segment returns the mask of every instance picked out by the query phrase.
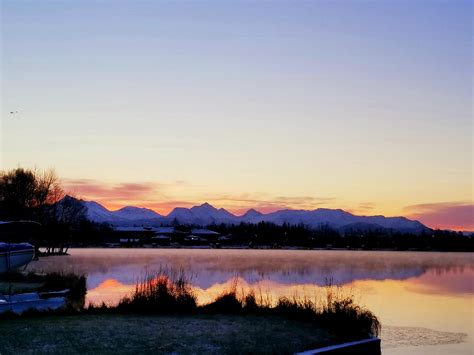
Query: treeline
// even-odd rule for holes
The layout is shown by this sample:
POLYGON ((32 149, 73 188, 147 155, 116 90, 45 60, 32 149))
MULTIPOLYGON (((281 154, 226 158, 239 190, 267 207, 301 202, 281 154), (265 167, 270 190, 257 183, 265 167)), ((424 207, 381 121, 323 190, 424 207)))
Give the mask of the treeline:
POLYGON ((86 217, 86 207, 76 199, 65 197, 65 193, 60 185, 59 179, 53 169, 45 171, 17 168, 12 170, 0 172, 0 221, 33 221, 41 224, 40 229, 33 224, 21 224, 3 227, 0 236, 0 241, 15 242, 29 242, 37 246, 45 247, 50 251, 63 252, 69 242, 77 240, 79 236, 85 235, 97 237, 100 232, 109 228, 89 221, 86 217))
POLYGON ((317 229, 311 229, 303 225, 294 225, 284 224, 280 226, 266 222, 255 224, 242 223, 237 225, 230 225, 220 224, 207 227, 224 235, 231 236, 231 244, 247 244, 254 247, 269 245, 276 248, 281 247, 294 246, 310 248, 341 248, 370 250, 375 249, 410 250, 469 251, 474 251, 474 236, 466 236, 456 232, 440 230, 427 230, 420 234, 404 233, 386 229, 374 230, 352 230, 342 233, 325 225, 317 229))

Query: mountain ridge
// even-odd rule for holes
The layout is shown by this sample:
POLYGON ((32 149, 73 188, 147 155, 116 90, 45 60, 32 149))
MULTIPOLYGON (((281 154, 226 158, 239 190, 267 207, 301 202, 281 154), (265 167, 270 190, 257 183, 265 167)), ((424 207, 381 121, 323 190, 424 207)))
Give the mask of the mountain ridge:
POLYGON ((367 216, 359 216, 340 209, 319 208, 312 210, 297 210, 287 209, 266 213, 260 212, 252 208, 240 216, 235 215, 223 208, 218 209, 207 202, 190 208, 176 207, 166 216, 159 214, 153 210, 141 207, 127 206, 113 212, 95 201, 86 201, 80 200, 87 209, 86 215, 89 220, 100 223, 108 223, 116 227, 136 225, 169 225, 173 223, 178 223, 191 225, 232 224, 247 223, 256 224, 262 222, 273 223, 277 225, 287 224, 294 225, 304 225, 310 228, 315 229, 325 226, 338 230, 376 230, 385 229, 403 232, 418 233, 430 229, 418 221, 409 219, 403 216, 393 217, 386 217, 381 215, 367 216))

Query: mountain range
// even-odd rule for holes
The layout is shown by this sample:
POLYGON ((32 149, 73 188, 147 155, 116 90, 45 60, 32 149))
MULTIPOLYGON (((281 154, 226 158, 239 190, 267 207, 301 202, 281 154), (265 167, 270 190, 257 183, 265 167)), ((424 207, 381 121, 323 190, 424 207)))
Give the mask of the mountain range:
POLYGON ((418 233, 429 229, 420 222, 403 217, 386 217, 381 215, 371 216, 358 216, 340 209, 330 209, 320 208, 313 210, 282 210, 269 213, 264 213, 251 209, 241 216, 237 216, 222 208, 218 209, 207 203, 189 208, 176 207, 167 216, 161 215, 150 209, 129 206, 113 211, 109 210, 95 201, 80 201, 86 208, 86 215, 89 220, 100 223, 108 223, 115 227, 139 225, 153 226, 168 225, 174 222, 182 224, 207 226, 213 224, 229 224, 269 222, 278 225, 284 224, 297 225, 301 224, 314 229, 327 226, 340 231, 377 230, 393 230, 403 232, 418 233))

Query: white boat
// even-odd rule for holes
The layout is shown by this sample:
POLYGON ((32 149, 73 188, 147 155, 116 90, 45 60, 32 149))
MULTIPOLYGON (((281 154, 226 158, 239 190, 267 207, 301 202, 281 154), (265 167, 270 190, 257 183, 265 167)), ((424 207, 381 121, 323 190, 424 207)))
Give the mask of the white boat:
POLYGON ((26 265, 32 261, 35 253, 35 249, 33 245, 26 243, 20 243, 16 244, 10 243, 0 243, 0 273, 3 273, 15 270, 26 265))
POLYGON ((0 273, 3 273, 13 271, 26 265, 34 259, 35 251, 35 247, 27 242, 34 241, 41 225, 40 223, 34 221, 24 220, 20 220, 18 221, 0 221, 0 273))
POLYGON ((20 314, 26 311, 31 310, 44 311, 51 310, 55 310, 65 306, 66 304, 66 295, 70 290, 64 290, 62 291, 36 293, 38 292, 13 295, 0 295, 0 313, 8 312, 20 314))

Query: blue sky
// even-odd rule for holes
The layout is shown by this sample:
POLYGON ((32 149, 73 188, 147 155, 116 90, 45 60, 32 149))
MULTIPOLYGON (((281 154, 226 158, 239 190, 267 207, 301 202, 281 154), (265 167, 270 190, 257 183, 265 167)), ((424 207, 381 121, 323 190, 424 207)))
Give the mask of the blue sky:
MULTIPOLYGON (((198 202, 209 200, 233 209, 246 207, 246 199, 279 206, 288 201, 306 201, 300 205, 289 203, 289 207, 340 207, 355 210, 362 205, 373 206, 368 213, 401 214, 407 206, 433 204, 472 202, 472 7, 471 1, 169 1, 2 1, 2 169, 23 166, 54 167, 65 182, 83 180, 83 185, 153 184, 153 193, 146 198, 129 196, 128 201, 150 205, 167 201, 198 202)), ((113 200, 101 198, 112 207, 127 203, 127 198, 113 200)))

